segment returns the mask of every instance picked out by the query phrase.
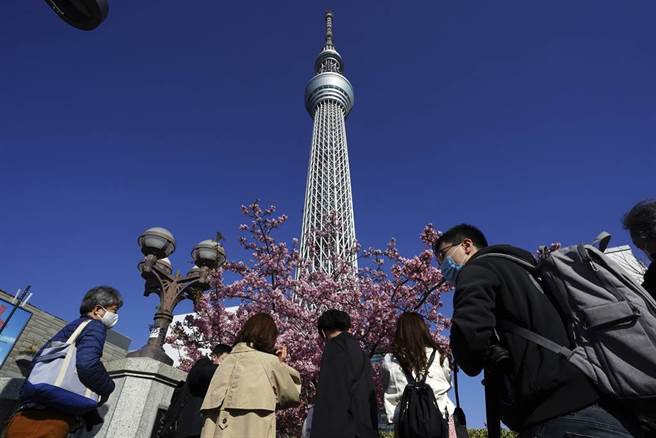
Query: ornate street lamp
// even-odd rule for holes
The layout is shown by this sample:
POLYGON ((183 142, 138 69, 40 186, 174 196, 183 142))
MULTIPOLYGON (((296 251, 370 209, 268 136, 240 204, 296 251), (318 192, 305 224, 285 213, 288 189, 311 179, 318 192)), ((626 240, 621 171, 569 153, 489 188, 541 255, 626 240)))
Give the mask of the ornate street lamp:
POLYGON ((147 230, 137 239, 145 258, 137 265, 145 282, 144 295, 157 294, 160 299, 160 304, 154 316, 154 323, 147 343, 139 350, 129 353, 127 357, 148 357, 170 365, 174 362, 163 350, 163 346, 168 328, 173 319, 173 311, 179 302, 189 298, 195 303, 201 294, 210 287, 209 282, 210 275, 223 265, 226 260, 224 248, 215 240, 205 240, 197 244, 191 252, 195 265, 184 277, 178 272, 173 275, 173 269, 168 257, 175 251, 175 240, 171 232, 164 228, 156 227, 147 230))

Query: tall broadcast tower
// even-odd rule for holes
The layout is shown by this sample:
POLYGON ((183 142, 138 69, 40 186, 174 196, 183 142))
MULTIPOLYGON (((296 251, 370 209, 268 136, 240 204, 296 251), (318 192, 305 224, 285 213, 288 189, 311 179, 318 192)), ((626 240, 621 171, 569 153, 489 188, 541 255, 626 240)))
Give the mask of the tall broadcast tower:
POLYGON ((356 269, 358 264, 352 253, 356 242, 351 185, 345 124, 345 118, 353 107, 354 95, 352 86, 343 74, 343 60, 333 45, 332 13, 328 10, 325 15, 326 25, 325 43, 315 62, 315 75, 308 83, 305 89, 305 106, 314 121, 310 161, 307 180, 300 249, 302 259, 307 261, 312 271, 322 271, 329 274, 333 274, 335 258, 344 260, 356 269), (317 233, 317 229, 321 231, 334 213, 337 220, 337 229, 330 233, 317 233))

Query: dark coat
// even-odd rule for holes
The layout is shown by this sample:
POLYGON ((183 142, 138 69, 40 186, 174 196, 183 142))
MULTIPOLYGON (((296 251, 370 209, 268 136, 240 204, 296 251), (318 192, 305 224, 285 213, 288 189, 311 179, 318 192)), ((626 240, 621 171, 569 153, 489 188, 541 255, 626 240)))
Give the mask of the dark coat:
MULTIPOLYGON (((84 329, 77 339, 76 367, 79 379, 85 386, 97 394, 101 396, 107 397, 114 391, 115 385, 101 361, 104 345, 106 338, 106 327, 98 320, 92 320, 84 329)), ((66 342, 81 322, 91 319, 87 316, 83 316, 69 323, 63 328, 46 343, 42 349, 54 341, 66 342)), ((40 350, 35 357, 38 357, 40 350)))
POLYGON ((203 425, 203 419, 200 410, 202 403, 214 374, 218 366, 208 358, 201 358, 194 365, 189 372, 185 383, 176 388, 172 396, 169 408, 162 420, 162 426, 158 436, 162 438, 187 438, 200 436, 203 425))
POLYGON ((180 424, 176 438, 183 438, 195 436, 199 436, 201 432, 203 424, 203 419, 200 412, 201 405, 206 394, 213 376, 218 366, 212 362, 209 358, 200 358, 194 365, 189 372, 184 390, 188 391, 187 397, 187 401, 180 411, 180 424))
MULTIPOLYGON (((498 321, 509 321, 538 333, 545 337, 563 345, 570 346, 566 330, 556 309, 549 300, 536 286, 525 269, 510 260, 498 258, 480 258, 484 253, 497 252, 510 254, 535 264, 532 255, 526 251, 506 245, 497 245, 480 250, 464 265, 457 278, 451 332, 451 347, 456 361, 467 374, 473 376, 479 374, 486 363, 486 356, 489 345, 495 343, 495 330, 498 321)), ((557 355, 510 333, 498 331, 503 346, 509 350, 511 358, 511 368, 507 374, 510 383, 508 388, 515 398, 515 405, 501 409, 502 420, 511 428, 518 430, 530 425, 580 409, 597 401, 599 396, 594 386, 576 367, 557 355)))
POLYGON ((371 438, 378 437, 378 415, 375 389, 372 379, 372 371, 368 356, 364 353, 359 344, 349 333, 342 333, 326 343, 322 358, 311 429, 311 438, 371 438))
POLYGON ((207 393, 210 383, 215 372, 219 365, 214 364, 209 358, 205 357, 198 360, 189 371, 186 382, 191 394, 196 397, 203 399, 207 393))

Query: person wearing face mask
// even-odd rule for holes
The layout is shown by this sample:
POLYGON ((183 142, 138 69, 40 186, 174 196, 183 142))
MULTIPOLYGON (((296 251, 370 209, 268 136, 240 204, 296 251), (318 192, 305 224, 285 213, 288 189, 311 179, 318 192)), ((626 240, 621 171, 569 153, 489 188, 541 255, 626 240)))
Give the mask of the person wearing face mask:
MULTIPOLYGON (((80 305, 80 317, 68 324, 47 342, 42 349, 54 341, 66 341, 81 323, 90 321, 77 338, 76 368, 79 379, 89 389, 100 396, 99 405, 104 404, 116 386, 101 361, 107 330, 118 322, 118 309, 124 304, 121 295, 115 288, 107 286, 99 286, 87 291, 80 305)), ((88 430, 102 421, 96 410, 87 413, 81 417, 60 410, 55 406, 47 406, 40 404, 39 400, 30 399, 21 392, 21 400, 19 409, 9 421, 4 438, 64 438, 72 431, 86 424, 88 430)))
POLYGON ((638 436, 635 427, 617 407, 602 401, 594 385, 573 365, 564 358, 522 338, 499 328, 506 321, 529 329, 561 345, 571 346, 567 332, 557 310, 525 268, 513 261, 498 255, 510 255, 535 264, 532 254, 524 250, 508 245, 489 246, 484 234, 474 226, 462 224, 448 230, 434 242, 433 249, 445 280, 455 286, 450 344, 455 361, 468 375, 474 376, 485 370, 486 402, 489 417, 488 426, 491 432, 500 417, 505 424, 524 438, 583 436, 604 438, 638 436))
POLYGON ((650 264, 644 276, 644 280, 642 285, 656 300, 656 200, 646 200, 638 203, 624 216, 623 223, 624 227, 629 231, 633 242, 636 247, 643 251, 650 260, 650 264))

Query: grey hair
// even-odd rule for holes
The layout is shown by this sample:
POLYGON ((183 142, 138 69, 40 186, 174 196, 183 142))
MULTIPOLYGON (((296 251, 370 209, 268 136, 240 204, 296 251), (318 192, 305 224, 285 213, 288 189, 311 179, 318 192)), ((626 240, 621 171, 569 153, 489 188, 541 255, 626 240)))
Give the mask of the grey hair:
POLYGON ((120 308, 123 304, 122 296, 118 290, 109 286, 98 286, 89 290, 85 295, 80 306, 80 314, 85 315, 92 311, 97 305, 99 305, 105 308, 115 305, 120 308))
POLYGON ((635 205, 629 212, 624 215, 623 222, 624 228, 628 229, 635 244, 640 247, 650 243, 656 242, 656 200, 643 200, 635 205))

